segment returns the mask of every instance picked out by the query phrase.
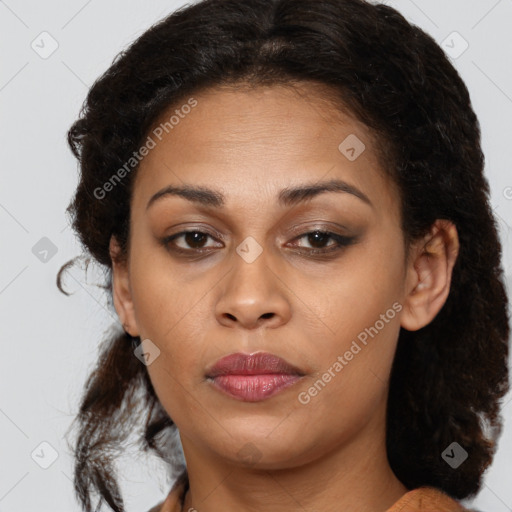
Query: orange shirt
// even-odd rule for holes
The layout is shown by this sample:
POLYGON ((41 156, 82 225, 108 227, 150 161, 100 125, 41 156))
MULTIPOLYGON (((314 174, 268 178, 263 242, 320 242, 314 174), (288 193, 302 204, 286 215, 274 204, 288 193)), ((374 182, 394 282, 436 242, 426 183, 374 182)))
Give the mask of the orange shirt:
MULTIPOLYGON (((457 502, 444 493, 432 487, 421 487, 410 491, 405 494, 392 506, 385 512, 469 512, 457 502)), ((173 487, 164 502, 157 505, 147 512, 182 512, 181 507, 181 500, 183 497, 185 489, 185 480, 181 479, 176 481, 173 487)))

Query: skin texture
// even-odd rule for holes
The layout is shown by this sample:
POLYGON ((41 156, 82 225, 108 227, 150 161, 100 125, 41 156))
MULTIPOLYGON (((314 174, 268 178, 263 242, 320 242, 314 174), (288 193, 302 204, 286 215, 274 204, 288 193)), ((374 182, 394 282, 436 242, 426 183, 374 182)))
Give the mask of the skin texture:
POLYGON ((261 87, 253 90, 211 89, 194 96, 198 103, 144 158, 137 172, 131 206, 129 259, 126 265, 116 259, 118 246, 112 237, 114 305, 128 333, 152 341, 161 353, 147 368, 159 400, 179 429, 191 483, 184 510, 193 507, 201 512, 246 510, 251 511, 342 510, 385 511, 407 491, 390 469, 385 450, 385 413, 390 371, 400 327, 414 331, 430 323, 446 301, 458 248, 456 228, 446 221, 437 221, 426 238, 413 243, 406 261, 397 190, 381 168, 371 134, 363 124, 330 108, 304 83, 299 91, 283 86, 261 87), (214 389, 205 378, 206 368, 225 355, 237 352, 253 353, 259 351, 274 353, 301 369, 305 375, 299 382, 265 401, 250 403, 233 399, 214 389), (298 400, 348 350, 361 332, 375 324, 395 303, 400 309, 361 349, 306 405, 298 400), (276 198, 283 188, 339 178, 366 194, 372 205, 347 192, 327 192, 293 205, 280 205, 276 198), (177 196, 168 195, 145 208, 152 195, 168 185, 181 186, 187 184, 209 187, 225 195, 225 207, 206 207, 177 196), (317 242, 303 235, 317 229, 355 238, 353 242, 327 257, 308 255, 308 249, 334 246, 335 240, 326 238, 317 242), (367 148, 352 162, 337 147, 353 133, 367 148), (249 236, 264 250, 249 264, 235 250, 249 236), (161 238, 192 229, 211 235, 196 242, 183 236, 164 246, 161 238), (188 257, 171 251, 176 246, 192 251, 188 257), (238 453, 254 452, 248 461, 238 453))

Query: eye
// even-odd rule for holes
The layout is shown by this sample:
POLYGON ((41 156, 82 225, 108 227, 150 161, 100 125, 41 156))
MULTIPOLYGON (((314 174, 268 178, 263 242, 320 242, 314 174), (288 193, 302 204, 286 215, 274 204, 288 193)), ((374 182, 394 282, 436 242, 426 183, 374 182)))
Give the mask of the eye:
POLYGON ((337 251, 354 242, 354 237, 348 237, 340 235, 336 233, 326 231, 316 230, 300 235, 293 240, 299 240, 304 239, 311 247, 299 247, 300 250, 304 249, 304 252, 311 254, 325 254, 337 251), (327 244, 330 239, 334 243, 327 244))
POLYGON ((162 241, 163 245, 170 250, 180 253, 201 252, 208 252, 201 249, 213 247, 204 245, 209 237, 213 240, 213 236, 208 233, 196 230, 192 230, 190 231, 184 231, 165 238, 162 241), (182 242, 177 243, 178 239, 182 242))

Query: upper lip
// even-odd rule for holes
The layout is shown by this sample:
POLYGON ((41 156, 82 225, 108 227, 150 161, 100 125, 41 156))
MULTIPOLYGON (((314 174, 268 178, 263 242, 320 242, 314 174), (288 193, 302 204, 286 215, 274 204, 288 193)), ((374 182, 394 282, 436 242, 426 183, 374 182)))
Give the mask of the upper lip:
POLYGON ((264 352, 252 353, 254 354, 235 353, 221 358, 207 371, 206 376, 212 378, 221 375, 251 375, 274 374, 284 374, 305 375, 299 369, 278 356, 264 352))

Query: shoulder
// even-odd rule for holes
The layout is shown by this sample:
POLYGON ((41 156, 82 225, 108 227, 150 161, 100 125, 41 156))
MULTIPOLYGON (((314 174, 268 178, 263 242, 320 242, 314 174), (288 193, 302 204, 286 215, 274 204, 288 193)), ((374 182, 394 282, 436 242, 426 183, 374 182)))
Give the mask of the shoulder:
POLYGON ((472 512, 467 509, 463 508, 459 502, 453 499, 445 493, 433 487, 421 487, 412 490, 403 495, 387 512, 472 512))

